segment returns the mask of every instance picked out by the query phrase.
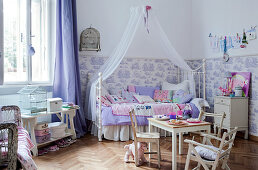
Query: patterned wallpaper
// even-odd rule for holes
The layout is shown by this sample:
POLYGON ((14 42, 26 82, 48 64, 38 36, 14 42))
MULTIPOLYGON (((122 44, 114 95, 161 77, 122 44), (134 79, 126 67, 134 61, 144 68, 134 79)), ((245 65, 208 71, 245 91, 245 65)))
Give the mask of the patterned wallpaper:
MULTIPOLYGON (((177 83, 177 67, 172 64, 169 60, 165 59, 145 59, 127 58, 123 59, 121 63, 114 73, 106 80, 103 82, 103 86, 111 92, 115 93, 123 88, 127 89, 127 85, 155 86, 160 86, 163 81, 165 80, 171 83, 177 83)), ((95 73, 104 63, 107 58, 105 57, 94 56, 80 55, 80 61, 81 79, 83 98, 85 97, 85 90, 87 83, 87 79, 88 73, 95 73)))
MULTIPOLYGON (((252 56, 248 57, 244 56, 246 57, 240 57, 230 58, 229 62, 224 62, 221 57, 221 59, 208 59, 206 69, 207 73, 206 78, 206 92, 207 100, 212 107, 213 109, 214 103, 214 99, 213 97, 217 95, 221 95, 221 91, 217 88, 220 86, 225 87, 226 79, 224 78, 224 74, 226 71, 235 72, 251 72, 251 82, 249 92, 249 134, 253 135, 258 136, 258 81, 258 56, 252 56)), ((196 63, 196 61, 192 62, 196 63)))
MULTIPOLYGON (((161 85, 161 82, 165 80, 171 83, 177 83, 177 67, 172 64, 169 60, 165 59, 139 59, 127 58, 122 61, 117 70, 104 82, 104 87, 106 87, 109 91, 114 92, 127 87, 127 85, 159 86, 161 85)), ((253 135, 258 136, 258 107, 255 107, 258 103, 258 56, 256 57, 244 57, 232 58, 226 63, 221 59, 208 59, 206 67, 207 72, 206 81, 206 92, 207 100, 212 107, 213 111, 213 97, 221 94, 217 87, 221 86, 225 87, 225 82, 224 73, 227 71, 235 71, 252 72, 251 84, 249 100, 249 133, 253 135)), ((107 58, 105 57, 93 56, 89 56, 80 54, 80 61, 81 79, 83 98, 85 97, 85 90, 87 81, 87 77, 88 73, 95 73, 104 63, 107 58)), ((195 60, 187 62, 193 69, 199 66, 201 62, 200 60, 195 60)), ((198 87, 198 80, 195 86, 198 87)))

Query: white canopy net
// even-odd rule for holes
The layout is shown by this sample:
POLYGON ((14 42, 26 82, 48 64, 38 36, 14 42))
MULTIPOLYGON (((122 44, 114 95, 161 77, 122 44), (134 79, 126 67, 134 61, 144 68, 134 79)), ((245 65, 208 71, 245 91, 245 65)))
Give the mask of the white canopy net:
MULTIPOLYGON (((166 58, 170 60, 173 64, 177 66, 184 71, 184 80, 190 80, 190 92, 195 96, 195 84, 193 78, 193 71, 182 57, 178 53, 172 45, 162 28, 158 20, 154 14, 152 10, 147 10, 147 6, 145 7, 134 7, 130 9, 130 16, 129 21, 121 39, 119 43, 105 63, 101 67, 98 72, 93 75, 90 82, 88 82, 85 107, 88 114, 87 117, 88 120, 96 121, 96 115, 97 117, 96 108, 96 86, 98 82, 98 73, 102 71, 102 77, 105 81, 117 68, 121 62, 124 57, 132 54, 136 51, 133 50, 141 45, 141 53, 147 52, 148 54, 155 55, 155 57, 166 58), (134 43, 131 42, 138 39, 141 38, 141 40, 134 43), (144 44, 136 44, 140 42, 144 42, 144 44), (158 48, 163 50, 154 50, 158 48)), ((141 56, 142 54, 137 55, 141 56)))

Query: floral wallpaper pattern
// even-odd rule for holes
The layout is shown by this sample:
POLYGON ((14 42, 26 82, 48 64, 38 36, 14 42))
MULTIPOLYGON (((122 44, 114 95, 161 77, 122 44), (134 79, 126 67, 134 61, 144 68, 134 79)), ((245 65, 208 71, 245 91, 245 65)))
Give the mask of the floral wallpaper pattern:
MULTIPOLYGON (((165 59, 151 59, 131 58, 123 59, 121 63, 117 69, 108 79, 103 82, 103 86, 108 89, 111 93, 115 93, 123 88, 127 89, 127 85, 156 86, 160 86, 162 81, 167 81, 171 83, 177 83, 177 72, 178 70, 176 66, 172 64, 169 60, 165 59)), ((207 100, 211 106, 211 110, 213 110, 214 102, 213 97, 221 94, 218 88, 220 86, 225 87, 225 82, 224 73, 227 71, 250 72, 252 73, 249 99, 249 133, 252 135, 258 136, 258 106, 258 96, 258 56, 253 56, 251 57, 242 57, 232 58, 227 62, 225 62, 221 59, 207 59, 206 64, 206 94, 207 100)), ((91 56, 80 54, 80 69, 81 75, 82 95, 85 99, 85 90, 87 85, 88 73, 95 73, 105 61, 108 57, 95 56, 91 56)), ((193 60, 187 62, 192 68, 196 68, 200 66, 201 60, 193 60)), ((196 88, 197 90, 200 82, 196 81, 196 88)), ((202 83, 200 85, 202 88, 202 83)), ((202 97, 202 90, 201 95, 202 97)))
MULTIPOLYGON (((214 103, 214 96, 221 95, 221 91, 217 88, 221 86, 225 88, 226 84, 226 80, 224 77, 224 73, 228 71, 233 72, 251 72, 251 81, 249 91, 249 134, 253 135, 258 136, 258 80, 258 56, 252 56, 248 57, 246 56, 244 57, 240 57, 230 58, 229 62, 224 62, 222 58, 220 59, 207 59, 206 66, 206 96, 207 100, 211 106, 211 110, 213 111, 214 103)), ((190 62, 190 65, 195 66, 197 65, 201 62, 196 60, 190 62)))
MULTIPOLYGON (((108 79, 103 82, 103 86, 111 93, 115 93, 123 88, 127 90, 127 85, 153 86, 160 86, 163 81, 167 81, 171 83, 177 83, 177 67, 172 64, 169 60, 165 59, 148 59, 124 58, 116 70, 108 79)), ((107 57, 94 56, 80 55, 80 63, 81 81, 83 97, 85 97, 85 89, 86 91, 88 73, 95 73, 99 69, 101 65, 103 65, 107 57)))

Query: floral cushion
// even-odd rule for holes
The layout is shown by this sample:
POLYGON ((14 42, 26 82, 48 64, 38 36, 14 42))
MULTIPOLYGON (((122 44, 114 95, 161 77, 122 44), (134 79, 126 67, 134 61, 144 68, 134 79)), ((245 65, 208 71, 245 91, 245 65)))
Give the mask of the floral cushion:
POLYGON ((123 100, 127 101, 129 103, 137 103, 137 101, 134 96, 136 93, 132 92, 129 92, 125 90, 122 91, 122 96, 123 100))
POLYGON ((194 96, 185 91, 181 89, 177 91, 176 92, 173 96, 173 102, 176 103, 183 104, 189 102, 190 102, 193 97, 194 96))
MULTIPOLYGON (((208 149, 201 146, 196 146, 195 149, 197 152, 201 157, 201 158, 205 158, 203 159, 214 161, 216 159, 217 155, 217 153, 213 151, 208 149)), ((216 151, 220 150, 219 149, 219 148, 209 145, 205 145, 208 147, 216 151)), ((223 150, 220 152, 222 153, 225 151, 223 150)), ((194 154, 193 151, 192 154, 194 154)))
POLYGON ((127 102, 123 100, 123 98, 117 95, 108 95, 106 96, 111 103, 114 104, 126 103, 127 102))
POLYGON ((168 103, 172 103, 173 99, 172 101, 173 97, 173 91, 171 90, 155 90, 154 93, 154 101, 159 102, 168 103))
POLYGON ((137 102, 141 104, 146 103, 151 103, 155 102, 150 96, 138 95, 137 94, 133 96, 136 98, 137 102))
MULTIPOLYGON (((110 106, 111 104, 111 102, 109 101, 107 97, 103 96, 101 96, 101 101, 102 105, 106 106, 110 106)), ((99 97, 96 98, 99 100, 99 97)))
POLYGON ((134 92, 135 94, 136 90, 134 85, 128 85, 127 88, 128 92, 134 92))

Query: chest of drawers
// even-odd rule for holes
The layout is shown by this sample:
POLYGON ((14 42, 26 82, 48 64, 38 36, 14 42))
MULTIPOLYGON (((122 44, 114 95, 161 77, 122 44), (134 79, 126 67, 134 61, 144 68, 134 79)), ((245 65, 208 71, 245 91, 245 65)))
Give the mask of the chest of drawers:
MULTIPOLYGON (((239 131, 245 131, 245 139, 249 138, 248 137, 248 98, 242 97, 234 97, 220 96, 216 96, 214 99, 214 113, 221 113, 225 112, 226 116, 223 123, 223 128, 229 130, 235 128, 233 127, 238 127, 239 129, 239 131)), ((219 124, 219 120, 216 120, 215 118, 215 125, 217 125, 219 124)))

